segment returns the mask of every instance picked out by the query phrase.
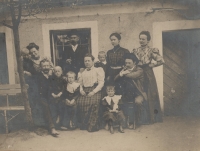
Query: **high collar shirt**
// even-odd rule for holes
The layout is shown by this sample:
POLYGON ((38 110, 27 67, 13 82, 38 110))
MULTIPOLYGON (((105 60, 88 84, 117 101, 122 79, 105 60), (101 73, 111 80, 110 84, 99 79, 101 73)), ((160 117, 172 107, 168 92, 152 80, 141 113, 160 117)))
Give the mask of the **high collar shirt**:
POLYGON ((96 93, 101 90, 104 85, 105 72, 104 71, 101 67, 97 68, 93 66, 89 69, 91 70, 86 69, 81 73, 80 73, 78 81, 79 81, 80 85, 81 85, 80 90, 83 90, 83 87, 91 87, 95 85, 93 84, 97 84, 97 87, 92 91, 95 93, 96 93))
POLYGON ((150 48, 148 45, 144 47, 140 47, 135 49, 134 48, 132 52, 136 55, 139 60, 138 66, 139 65, 143 65, 148 64, 153 60, 157 62, 157 61, 161 61, 164 62, 164 60, 162 56, 160 54, 158 49, 156 48, 150 48))
POLYGON ((67 91, 71 93, 74 93, 75 91, 80 85, 79 83, 74 82, 72 83, 68 83, 67 86, 67 91))
POLYGON ((115 67, 121 67, 124 65, 124 61, 125 59, 124 58, 125 54, 130 53, 127 49, 123 48, 118 45, 119 46, 116 46, 112 49, 107 52, 107 62, 108 66, 115 67))

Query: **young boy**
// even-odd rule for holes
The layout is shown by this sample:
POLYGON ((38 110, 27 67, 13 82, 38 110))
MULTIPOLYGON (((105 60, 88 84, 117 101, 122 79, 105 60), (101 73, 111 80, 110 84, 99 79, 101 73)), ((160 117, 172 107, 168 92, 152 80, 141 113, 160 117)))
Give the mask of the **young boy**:
POLYGON ((106 88, 107 96, 103 98, 102 103, 104 110, 103 117, 106 123, 106 128, 108 125, 110 129, 110 133, 113 134, 114 132, 113 126, 113 122, 117 121, 118 123, 119 121, 120 128, 119 126, 119 131, 122 133, 124 133, 123 127, 122 126, 123 122, 125 119, 125 117, 122 110, 121 109, 122 102, 121 101, 121 95, 115 95, 115 87, 112 85, 107 85, 106 88))
POLYGON ((64 104, 65 102, 67 112, 69 117, 70 123, 69 122, 70 129, 75 129, 74 120, 75 115, 76 111, 76 99, 78 98, 80 89, 80 84, 75 82, 75 80, 76 74, 74 72, 70 71, 69 72, 68 71, 66 75, 67 77, 67 83, 63 93, 64 104))
POLYGON ((61 121, 62 113, 61 108, 62 106, 61 101, 61 97, 63 93, 64 87, 66 83, 62 75, 62 68, 60 66, 56 66, 55 68, 54 66, 54 71, 52 76, 49 77, 50 86, 49 87, 49 100, 52 107, 55 107, 56 114, 58 115, 56 121, 57 124, 63 122, 61 121))
POLYGON ((106 57, 106 53, 104 51, 100 51, 98 54, 98 59, 100 60, 96 62, 94 66, 97 67, 102 67, 106 75, 107 66, 106 57))

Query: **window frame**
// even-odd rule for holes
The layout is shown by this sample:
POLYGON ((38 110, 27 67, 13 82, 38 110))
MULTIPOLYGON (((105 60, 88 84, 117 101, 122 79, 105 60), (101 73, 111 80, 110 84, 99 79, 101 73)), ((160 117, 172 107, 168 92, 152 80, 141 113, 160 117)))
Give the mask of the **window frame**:
POLYGON ((85 22, 80 22, 66 23, 62 23, 46 24, 42 24, 43 42, 43 56, 47 57, 51 57, 51 54, 50 33, 51 30, 58 30, 75 29, 90 28, 91 30, 91 51, 94 57, 97 58, 98 58, 98 26, 97 21, 87 21, 85 22))

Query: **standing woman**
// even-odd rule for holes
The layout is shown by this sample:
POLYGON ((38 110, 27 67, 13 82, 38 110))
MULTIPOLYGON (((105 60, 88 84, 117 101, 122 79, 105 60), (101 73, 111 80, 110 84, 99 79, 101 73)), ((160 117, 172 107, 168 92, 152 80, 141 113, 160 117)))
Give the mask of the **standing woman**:
POLYGON ((139 60, 138 66, 142 67, 144 71, 145 77, 144 84, 145 90, 147 94, 148 105, 149 109, 148 109, 150 113, 149 118, 149 123, 160 122, 162 122, 162 116, 158 91, 156 80, 153 70, 153 68, 164 64, 164 62, 163 57, 159 54, 159 50, 156 48, 150 48, 148 45, 148 44, 151 39, 151 37, 149 31, 141 31, 139 35, 139 41, 141 46, 139 48, 133 49, 133 53, 136 55, 139 60), (151 63, 153 59, 155 63, 151 63))
POLYGON ((84 71, 80 73, 78 81, 79 81, 80 85, 80 92, 81 96, 77 99, 77 115, 79 123, 81 124, 80 127, 81 130, 87 130, 90 132, 97 131, 99 128, 99 108, 101 96, 101 90, 104 85, 104 81, 105 75, 103 68, 99 67, 99 68, 94 67, 94 57, 90 54, 86 54, 84 58, 85 69, 84 71))
MULTIPOLYGON (((29 100, 35 104, 33 108, 32 109, 32 113, 35 119, 38 120, 36 119, 40 118, 40 114, 43 114, 40 112, 38 112, 38 110, 41 111, 40 108, 39 101, 38 103, 39 98, 38 81, 38 75, 41 71, 41 68, 40 63, 42 59, 39 53, 39 46, 34 43, 28 43, 30 44, 26 47, 29 51, 30 57, 31 55, 30 61, 31 59, 31 66, 29 68, 33 70, 34 72, 31 73, 31 84, 29 86, 29 100)), ((53 65, 51 61, 49 61, 50 65, 49 75, 53 74, 52 73, 53 65)))
POLYGON ((41 58, 39 52, 39 46, 34 43, 29 43, 29 44, 26 48, 30 51, 31 59, 33 63, 33 66, 36 71, 36 72, 40 72, 40 62, 41 58))
MULTIPOLYGON (((29 43, 29 44, 26 48, 30 51, 31 59, 31 60, 33 63, 33 68, 34 68, 36 72, 35 74, 40 72, 41 68, 40 70, 40 62, 42 58, 41 57, 39 53, 39 46, 34 43, 29 43)), ((53 64, 51 61, 50 65, 51 63, 50 67, 51 65, 51 70, 49 72, 50 76, 52 73, 53 68, 53 64)))
MULTIPOLYGON (((110 35, 110 39, 111 43, 114 47, 113 49, 109 50, 108 49, 107 56, 107 64, 108 70, 107 68, 108 74, 107 72, 108 78, 107 76, 107 81, 113 81, 114 79, 119 73, 122 69, 124 64, 124 60, 125 54, 130 53, 129 50, 126 49, 121 47, 120 44, 121 37, 120 34, 116 33, 113 33, 110 35)), ((116 89, 116 94, 121 94, 120 90, 120 86, 119 83, 115 83, 116 89)))

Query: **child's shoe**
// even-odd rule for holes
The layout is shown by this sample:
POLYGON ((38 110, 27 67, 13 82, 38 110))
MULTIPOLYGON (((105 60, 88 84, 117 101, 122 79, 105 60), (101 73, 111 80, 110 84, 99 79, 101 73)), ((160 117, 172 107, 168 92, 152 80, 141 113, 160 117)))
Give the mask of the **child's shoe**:
POLYGON ((58 116, 56 120, 56 124, 58 124, 60 121, 60 116, 58 116))
POLYGON ((124 133, 123 127, 120 125, 119 130, 119 132, 124 133))
POLYGON ((71 120, 70 122, 70 129, 74 130, 76 128, 73 122, 71 120))
POLYGON ((51 135, 55 137, 56 137, 60 134, 54 129, 56 128, 52 128, 51 131, 51 135))
POLYGON ((68 128, 63 126, 61 126, 60 129, 66 131, 68 130, 68 128))
POLYGON ((114 134, 114 131, 113 126, 110 126, 110 133, 113 134, 114 134))
POLYGON ((107 123, 104 128, 106 129, 104 130, 109 130, 109 128, 108 123, 107 123))

